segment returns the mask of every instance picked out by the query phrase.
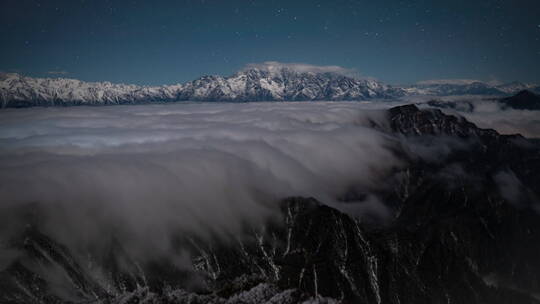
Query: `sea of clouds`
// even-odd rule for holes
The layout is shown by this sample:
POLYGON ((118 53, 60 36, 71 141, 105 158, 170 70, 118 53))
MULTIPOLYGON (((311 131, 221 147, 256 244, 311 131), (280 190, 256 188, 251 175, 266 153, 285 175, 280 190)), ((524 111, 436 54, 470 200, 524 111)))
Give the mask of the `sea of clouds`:
MULTIPOLYGON (((408 102, 342 102, 215 104, 190 103, 128 106, 9 109, 0 111, 0 243, 25 229, 29 223, 76 251, 98 250, 114 237, 132 255, 140 259, 166 256, 171 249, 171 239, 178 233, 193 233, 202 237, 219 236, 225 239, 236 237, 245 225, 260 223, 277 215, 277 201, 290 196, 314 197, 355 216, 388 217, 389 211, 375 194, 385 184, 389 172, 402 165, 391 150, 397 139, 373 125, 385 126, 388 122, 385 109, 408 102), (364 194, 364 200, 353 204, 341 204, 338 199, 351 189, 364 194)), ((539 138, 538 117, 526 111, 504 111, 500 108, 479 107, 474 112, 449 111, 463 115, 482 126, 509 133, 519 130, 525 135, 539 138), (520 126, 508 129, 508 121, 520 126)), ((0 268, 17 254, 11 253, 0 253, 0 268)))
MULTIPOLYGON (((183 231, 203 235, 236 236, 245 224, 258 223, 275 215, 278 200, 292 196, 314 197, 331 205, 352 186, 366 192, 378 187, 378 177, 399 164, 387 146, 391 144, 387 135, 371 127, 371 123, 385 124, 385 111, 361 109, 366 106, 359 103, 255 103, 250 104, 176 104, 133 106, 7 109, 0 114, 0 186, 2 231, 4 239, 24 228, 28 221, 15 214, 13 210, 34 210, 37 214, 31 221, 44 233, 82 252, 111 237, 120 240, 131 254, 143 257, 151 250, 152 257, 169 251, 173 235, 183 231)), ((367 212, 384 214, 384 209, 373 196, 351 213, 367 212)))
MULTIPOLYGON (((474 123, 481 128, 488 128, 493 129, 502 134, 520 134, 529 138, 540 138, 540 111, 516 109, 506 107, 491 96, 471 95, 473 96, 444 96, 440 97, 428 96, 408 97, 401 101, 405 103, 416 103, 422 108, 438 108, 451 115, 459 115, 474 123), (452 109, 446 106, 450 104, 454 107, 452 109), (428 105, 429 100, 433 102, 428 105)), ((386 107, 388 103, 379 104, 380 107, 386 107)))

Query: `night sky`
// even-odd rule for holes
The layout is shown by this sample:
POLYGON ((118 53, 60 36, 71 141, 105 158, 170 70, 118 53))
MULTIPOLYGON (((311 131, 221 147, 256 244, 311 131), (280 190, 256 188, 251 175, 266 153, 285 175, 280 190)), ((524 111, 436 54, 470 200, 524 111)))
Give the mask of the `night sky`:
POLYGON ((0 5, 0 71, 21 73, 29 76, 77 78, 88 81, 106 81, 152 85, 185 82, 206 74, 230 75, 248 63, 271 61, 306 63, 320 65, 337 65, 357 70, 361 75, 374 77, 382 81, 395 84, 407 84, 422 80, 460 78, 487 80, 540 82, 540 0, 479 1, 469 0, 435 1, 361 1, 343 0, 321 1, 248 1, 226 0, 147 1, 1 0, 0 5))

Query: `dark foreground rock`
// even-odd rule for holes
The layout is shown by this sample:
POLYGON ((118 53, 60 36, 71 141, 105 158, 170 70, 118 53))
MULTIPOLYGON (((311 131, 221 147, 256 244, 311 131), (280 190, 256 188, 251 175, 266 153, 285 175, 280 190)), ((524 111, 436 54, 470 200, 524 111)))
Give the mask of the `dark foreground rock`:
POLYGON ((501 99, 500 102, 506 106, 514 109, 527 110, 540 110, 540 95, 539 95, 527 90, 523 90, 525 91, 521 91, 515 95, 501 99))

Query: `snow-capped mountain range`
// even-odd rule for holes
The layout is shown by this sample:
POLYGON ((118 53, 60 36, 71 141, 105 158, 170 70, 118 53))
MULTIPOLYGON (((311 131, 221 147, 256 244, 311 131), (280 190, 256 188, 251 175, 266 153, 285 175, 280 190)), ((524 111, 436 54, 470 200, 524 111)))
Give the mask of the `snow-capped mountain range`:
POLYGON ((410 95, 427 95, 442 96, 465 95, 506 95, 513 94, 525 90, 539 90, 540 88, 538 85, 518 82, 505 83, 485 82, 476 80, 460 79, 450 79, 448 80, 439 80, 423 81, 411 86, 403 87, 404 90, 410 95))
POLYGON ((521 83, 493 84, 476 81, 438 81, 424 82, 409 86, 391 86, 373 79, 357 77, 340 67, 321 67, 299 64, 284 64, 273 62, 268 62, 261 64, 251 65, 231 76, 205 76, 184 84, 167 85, 154 87, 122 84, 115 84, 108 82, 85 82, 73 79, 59 78, 33 78, 14 73, 0 73, 0 102, 2 107, 18 107, 48 105, 96 105, 183 101, 291 101, 326 100, 330 101, 349 100, 389 99, 412 95, 469 95, 473 94, 490 95, 509 95, 525 89, 540 90, 540 87, 521 83))
POLYGON ((139 103, 153 101, 171 101, 176 100, 178 94, 182 89, 182 85, 177 85, 154 87, 120 84, 115 84, 108 82, 85 82, 73 79, 57 78, 32 78, 13 73, 5 74, 0 74, 0 100, 3 107, 18 107, 42 105, 79 105, 86 104, 90 105, 109 104, 139 103))

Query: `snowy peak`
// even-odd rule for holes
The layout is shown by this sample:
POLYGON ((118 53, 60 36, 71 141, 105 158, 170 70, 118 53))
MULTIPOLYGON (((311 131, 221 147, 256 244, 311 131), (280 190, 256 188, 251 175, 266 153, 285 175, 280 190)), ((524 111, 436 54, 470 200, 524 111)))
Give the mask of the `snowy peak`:
POLYGON ((216 76, 204 76, 182 85, 151 87, 133 85, 115 84, 108 82, 83 82, 75 79, 55 78, 36 78, 26 77, 16 74, 0 74, 0 100, 3 107, 18 107, 42 105, 91 105, 181 101, 231 101, 235 102, 252 101, 288 101, 327 100, 363 100, 377 98, 396 98, 406 94, 402 89, 391 87, 372 79, 358 78, 353 71, 336 66, 315 66, 304 64, 288 64, 273 62, 267 62, 260 64, 250 64, 240 71, 228 77, 216 76))
POLYGON ((424 81, 414 85, 403 87, 391 86, 370 78, 361 78, 356 71, 336 66, 319 66, 297 63, 282 63, 270 61, 257 64, 250 64, 238 72, 228 77, 216 76, 204 76, 184 84, 152 87, 104 82, 84 82, 76 79, 58 78, 32 78, 13 73, 0 73, 0 103, 2 107, 25 107, 30 106, 127 104, 157 102, 192 101, 228 101, 233 102, 256 101, 329 101, 350 100, 393 99, 411 95, 511 95, 527 88, 536 92, 540 90, 533 85, 516 82, 503 84, 466 79, 424 81))
POLYGON ((21 75, 17 73, 8 73, 0 72, 0 81, 4 82, 5 81, 9 81, 15 79, 17 79, 21 77, 21 75))
POLYGON ((249 66, 229 77, 209 76, 202 77, 186 84, 180 100, 225 101, 292 101, 315 100, 362 100, 374 98, 389 98, 398 97, 397 90, 371 79, 362 79, 347 75, 348 71, 342 68, 332 66, 320 67, 298 64, 279 64, 272 62, 249 66))
POLYGON ((58 78, 37 78, 27 77, 17 74, 7 74, 5 73, 0 75, 0 101, 3 107, 19 107, 43 105, 95 105, 116 104, 137 103, 153 101, 166 101, 175 100, 179 90, 183 89, 181 85, 176 85, 156 87, 151 87, 123 84, 115 84, 108 82, 84 82, 76 79, 58 78))
POLYGON ((431 80, 418 82, 417 84, 406 87, 404 89, 409 95, 430 95, 441 96, 464 95, 503 95, 514 94, 520 91, 533 88, 535 85, 518 82, 505 83, 493 82, 486 82, 478 80, 468 79, 442 79, 440 80, 431 80))

